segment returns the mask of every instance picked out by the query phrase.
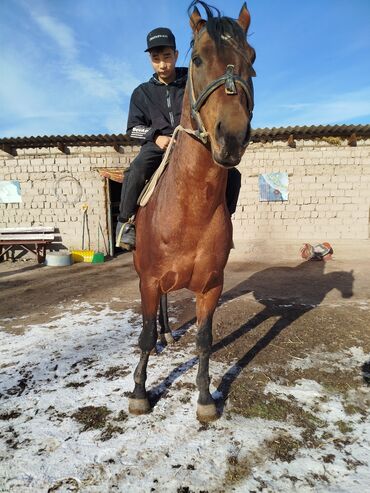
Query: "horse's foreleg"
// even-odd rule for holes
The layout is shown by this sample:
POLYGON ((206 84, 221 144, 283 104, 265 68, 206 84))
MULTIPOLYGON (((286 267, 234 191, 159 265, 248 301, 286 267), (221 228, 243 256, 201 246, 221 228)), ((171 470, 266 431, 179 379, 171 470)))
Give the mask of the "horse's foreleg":
POLYGON ((168 315, 168 305, 167 294, 163 294, 160 298, 160 302, 159 321, 161 329, 160 334, 160 338, 163 345, 172 344, 174 340, 169 324, 168 315))
POLYGON ((146 286, 140 284, 142 305, 143 327, 139 339, 139 346, 141 350, 140 360, 134 373, 134 379, 135 385, 134 390, 129 400, 129 412, 133 414, 143 414, 148 412, 151 407, 147 395, 145 384, 147 376, 147 365, 150 353, 154 348, 158 337, 156 321, 159 298, 158 288, 154 285, 146 286))
POLYGON ((213 315, 219 298, 222 291, 222 286, 218 286, 205 293, 197 295, 196 304, 198 332, 197 331, 196 342, 199 359, 198 371, 196 380, 199 393, 197 408, 197 416, 200 421, 205 422, 212 421, 218 418, 216 407, 213 399, 209 391, 210 380, 209 373, 209 360, 213 340, 212 331, 212 325, 213 315))

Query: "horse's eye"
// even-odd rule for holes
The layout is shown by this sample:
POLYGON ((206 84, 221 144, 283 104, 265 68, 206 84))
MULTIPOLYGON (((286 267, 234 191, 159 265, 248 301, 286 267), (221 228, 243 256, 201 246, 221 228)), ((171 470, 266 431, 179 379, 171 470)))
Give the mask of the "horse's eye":
POLYGON ((193 62, 196 67, 199 67, 202 63, 202 59, 198 56, 194 56, 192 59, 193 62))

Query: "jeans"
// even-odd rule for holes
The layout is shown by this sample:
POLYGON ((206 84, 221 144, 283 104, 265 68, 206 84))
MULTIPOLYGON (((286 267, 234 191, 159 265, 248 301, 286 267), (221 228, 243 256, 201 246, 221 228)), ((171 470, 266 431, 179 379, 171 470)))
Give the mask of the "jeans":
POLYGON ((124 173, 124 177, 122 186, 120 206, 119 221, 124 223, 134 214, 136 213, 138 207, 137 202, 147 180, 149 180, 162 161, 164 151, 158 147, 154 142, 146 142, 141 148, 140 152, 132 162, 129 167, 124 173))

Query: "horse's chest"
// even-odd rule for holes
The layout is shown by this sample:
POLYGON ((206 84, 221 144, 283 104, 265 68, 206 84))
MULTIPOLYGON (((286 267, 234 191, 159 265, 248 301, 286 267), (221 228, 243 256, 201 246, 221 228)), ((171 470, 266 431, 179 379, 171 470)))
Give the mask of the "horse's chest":
POLYGON ((160 279, 161 288, 163 292, 167 292, 183 288, 189 289, 195 292, 205 292, 213 287, 222 283, 223 275, 223 270, 227 259, 227 255, 222 255, 216 254, 211 250, 206 251, 202 249, 201 251, 194 251, 183 252, 175 257, 171 256, 167 257, 166 267, 162 271, 163 273, 160 279))

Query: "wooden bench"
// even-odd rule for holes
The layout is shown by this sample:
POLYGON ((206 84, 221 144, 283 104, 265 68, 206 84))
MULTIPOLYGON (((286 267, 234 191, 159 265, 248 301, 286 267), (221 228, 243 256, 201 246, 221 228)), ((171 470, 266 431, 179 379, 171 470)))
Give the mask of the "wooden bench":
POLYGON ((37 258, 38 263, 42 263, 45 259, 46 251, 46 247, 55 241, 54 227, 47 227, 34 226, 30 227, 0 228, 0 261, 4 259, 7 252, 12 251, 12 258, 14 261, 14 247, 18 246, 34 254, 37 258))

